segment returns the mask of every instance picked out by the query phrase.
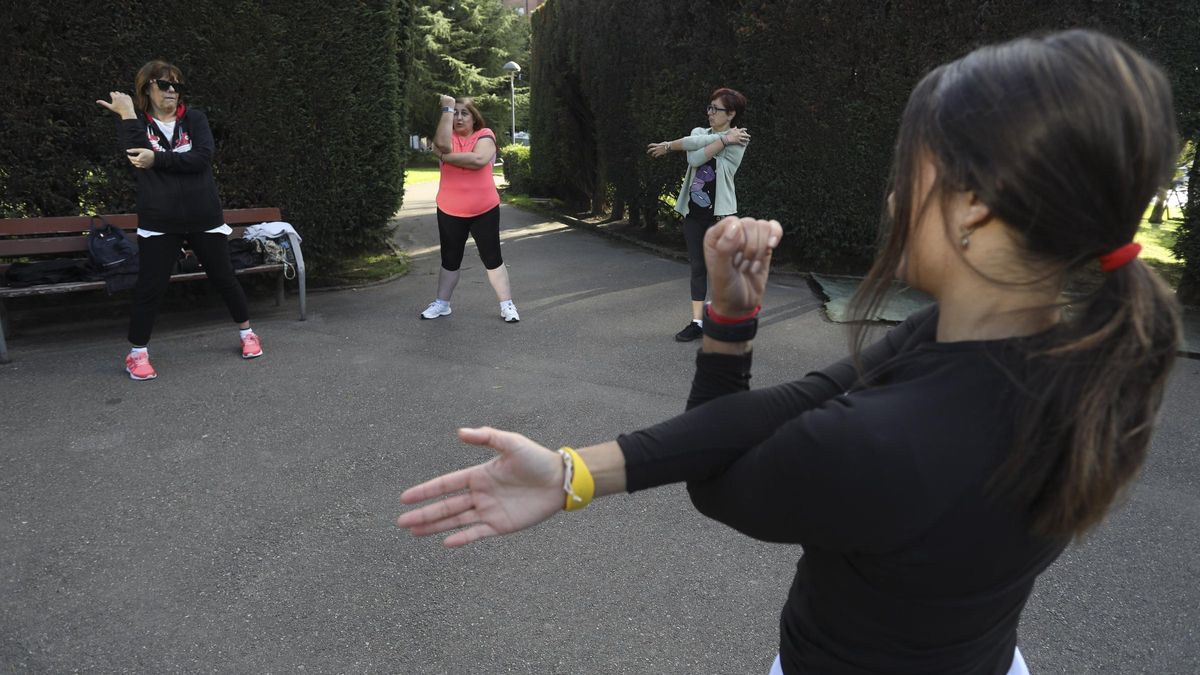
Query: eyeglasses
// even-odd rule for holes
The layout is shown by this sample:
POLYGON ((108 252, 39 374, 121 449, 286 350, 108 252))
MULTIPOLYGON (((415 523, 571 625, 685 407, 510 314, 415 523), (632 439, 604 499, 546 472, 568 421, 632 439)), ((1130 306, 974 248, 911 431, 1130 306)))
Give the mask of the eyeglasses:
POLYGON ((712 105, 708 105, 705 110, 706 114, 711 114, 715 112, 728 112, 728 109, 724 108, 717 107, 712 105))
POLYGON ((181 93, 182 89, 182 85, 181 83, 163 79, 155 79, 153 81, 160 91, 166 92, 173 87, 177 93, 181 93))

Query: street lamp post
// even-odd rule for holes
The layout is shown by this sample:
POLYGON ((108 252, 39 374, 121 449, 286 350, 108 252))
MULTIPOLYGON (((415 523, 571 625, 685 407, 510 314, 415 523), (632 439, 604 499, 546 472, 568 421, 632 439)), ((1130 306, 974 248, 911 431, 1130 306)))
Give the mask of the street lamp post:
POLYGON ((516 133, 515 114, 515 74, 522 69, 515 61, 509 61, 502 66, 502 69, 508 72, 510 79, 510 89, 511 119, 512 125, 510 129, 510 135, 514 144, 516 142, 515 133, 516 133))

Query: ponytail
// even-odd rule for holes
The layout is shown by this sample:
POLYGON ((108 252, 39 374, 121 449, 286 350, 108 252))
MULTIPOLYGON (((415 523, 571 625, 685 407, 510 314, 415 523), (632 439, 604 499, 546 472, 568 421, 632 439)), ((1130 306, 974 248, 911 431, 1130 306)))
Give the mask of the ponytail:
POLYGON ((1049 344, 1031 353, 1027 397, 1014 434, 1014 446, 1007 461, 993 478, 992 487, 1027 506, 1032 532, 1053 537, 1078 537, 1101 521, 1112 502, 1119 498, 1137 472, 1146 455, 1155 418, 1180 341, 1181 328, 1180 311, 1172 291, 1144 264, 1134 261, 1106 274, 1102 283, 1082 305, 1070 305, 1066 319, 1051 333, 1049 344))

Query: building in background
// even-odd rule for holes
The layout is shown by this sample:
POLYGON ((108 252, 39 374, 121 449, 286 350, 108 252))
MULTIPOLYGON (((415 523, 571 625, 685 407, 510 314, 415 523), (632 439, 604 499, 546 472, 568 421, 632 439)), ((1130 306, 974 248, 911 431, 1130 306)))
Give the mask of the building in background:
POLYGON ((526 16, 542 4, 543 0, 502 0, 504 5, 512 9, 522 16, 526 16))

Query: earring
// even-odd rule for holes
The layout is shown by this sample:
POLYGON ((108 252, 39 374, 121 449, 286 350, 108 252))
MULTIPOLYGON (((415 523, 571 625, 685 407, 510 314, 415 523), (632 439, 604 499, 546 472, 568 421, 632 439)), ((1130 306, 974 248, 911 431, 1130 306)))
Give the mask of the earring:
POLYGON ((962 237, 960 244, 961 248, 965 251, 969 248, 969 242, 970 234, 966 232, 962 237))

